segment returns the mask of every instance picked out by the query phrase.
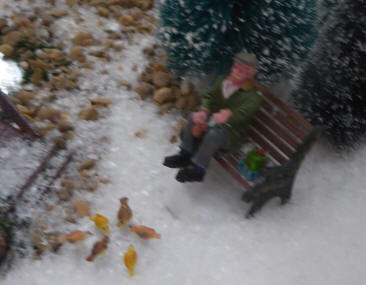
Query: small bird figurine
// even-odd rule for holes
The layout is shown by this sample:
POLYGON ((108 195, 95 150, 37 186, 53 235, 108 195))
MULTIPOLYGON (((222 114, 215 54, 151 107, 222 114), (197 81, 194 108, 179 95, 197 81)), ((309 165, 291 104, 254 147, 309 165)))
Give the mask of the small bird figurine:
POLYGON ((118 226, 121 227, 127 224, 131 219, 133 214, 132 215, 132 211, 129 206, 127 202, 128 202, 128 198, 126 197, 124 197, 120 199, 120 201, 121 205, 117 215, 117 217, 119 221, 118 226))
POLYGON ((98 241, 94 243, 91 253, 86 259, 86 260, 90 262, 94 260, 96 256, 105 252, 108 246, 109 241, 109 237, 107 236, 106 236, 100 241, 98 241))
POLYGON ((128 271, 130 277, 133 277, 134 275, 134 269, 137 262, 137 254, 133 246, 131 245, 129 246, 128 246, 127 250, 124 254, 124 263, 128 271))
POLYGON ((132 232, 136 233, 139 237, 146 240, 149 239, 153 238, 160 239, 161 237, 161 235, 155 232, 155 230, 146 226, 140 225, 136 225, 133 224, 129 225, 129 229, 130 228, 132 232))
POLYGON ((59 238, 59 242, 64 243, 62 242, 76 243, 84 240, 92 235, 92 233, 88 231, 74 231, 72 232, 59 238))
POLYGON ((97 213, 94 217, 90 217, 90 220, 93 221, 94 221, 96 227, 100 229, 104 234, 108 235, 110 232, 109 226, 109 222, 107 218, 102 215, 98 214, 97 213))

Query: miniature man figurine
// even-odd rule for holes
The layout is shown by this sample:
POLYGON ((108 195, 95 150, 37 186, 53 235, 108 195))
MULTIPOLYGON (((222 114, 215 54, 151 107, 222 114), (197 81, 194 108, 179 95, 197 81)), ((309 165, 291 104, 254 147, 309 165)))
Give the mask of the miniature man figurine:
POLYGON ((243 142, 247 134, 251 120, 254 115, 262 103, 262 99, 254 86, 254 77, 259 65, 258 61, 254 55, 243 52, 239 52, 235 57, 234 62, 229 76, 218 80, 213 89, 206 93, 203 97, 201 109, 197 112, 190 115, 188 122, 182 133, 182 139, 179 153, 165 158, 163 165, 172 168, 181 168, 176 176, 176 180, 180 182, 185 182, 202 181, 205 175, 206 170, 213 155, 219 151, 231 151, 239 147, 243 142))

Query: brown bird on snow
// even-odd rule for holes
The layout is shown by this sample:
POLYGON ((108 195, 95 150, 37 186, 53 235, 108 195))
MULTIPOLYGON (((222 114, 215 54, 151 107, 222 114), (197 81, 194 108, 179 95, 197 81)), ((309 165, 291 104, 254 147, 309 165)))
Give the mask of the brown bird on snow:
POLYGON ((161 237, 161 235, 155 232, 155 230, 146 226, 140 225, 134 225, 132 224, 128 227, 130 228, 132 232, 136 233, 139 237, 146 240, 149 239, 153 238, 160 239, 161 237))
POLYGON ((66 235, 59 238, 59 242, 63 243, 64 242, 75 243, 84 240, 92 235, 92 233, 88 231, 74 231, 66 235))
POLYGON ((94 260, 97 255, 101 254, 106 251, 106 250, 108 246, 109 241, 109 237, 107 236, 105 236, 101 241, 97 241, 93 246, 93 248, 91 254, 85 259, 90 262, 94 260))
POLYGON ((132 211, 129 206, 127 202, 128 202, 128 198, 126 197, 124 197, 120 199, 121 206, 117 215, 117 217, 119 221, 118 226, 121 227, 127 224, 131 219, 133 214, 132 215, 132 211))

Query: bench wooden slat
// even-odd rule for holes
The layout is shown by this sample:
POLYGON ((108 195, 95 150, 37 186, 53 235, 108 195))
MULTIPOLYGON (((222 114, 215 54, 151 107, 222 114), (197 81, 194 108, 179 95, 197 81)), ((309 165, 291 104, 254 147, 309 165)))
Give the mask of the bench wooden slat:
POLYGON ((246 188, 247 188, 250 186, 248 182, 243 175, 240 174, 240 172, 238 172, 237 168, 232 165, 228 162, 226 161, 224 157, 218 156, 220 157, 216 157, 216 159, 220 165, 224 167, 242 186, 246 188))
POLYGON ((281 139, 278 135, 272 132, 268 129, 266 125, 264 125, 261 121, 257 120, 253 120, 252 126, 263 136, 268 140, 272 142, 277 148, 289 157, 294 153, 293 149, 292 149, 283 141, 281 139))
POLYGON ((237 154, 233 155, 235 154, 228 154, 226 155, 225 156, 225 160, 232 165, 238 166, 239 162, 241 158, 241 155, 237 154))
POLYGON ((275 133, 285 141, 292 147, 295 148, 299 145, 300 141, 299 139, 290 133, 289 134, 289 130, 285 128, 279 123, 275 120, 272 119, 267 113, 262 110, 259 110, 255 119, 260 121, 268 127, 270 127, 273 132, 275 133))
POLYGON ((270 103, 266 101, 264 101, 261 109, 268 113, 273 119, 274 119, 289 130, 290 134, 291 133, 300 139, 301 142, 305 137, 306 137, 307 133, 306 131, 300 128, 296 125, 296 121, 292 121, 281 112, 280 112, 270 105, 270 103))
POLYGON ((264 96, 270 100, 273 104, 281 108, 290 117, 291 117, 297 122, 305 129, 309 132, 312 128, 312 125, 303 118, 291 108, 285 104, 282 100, 277 97, 264 86, 257 82, 255 84, 258 89, 262 92, 264 96))
POLYGON ((274 104, 269 100, 265 97, 263 97, 263 102, 262 107, 261 109, 265 110, 271 116, 280 122, 290 122, 292 125, 292 127, 302 134, 306 135, 306 134, 310 132, 302 126, 296 119, 292 117, 287 113, 286 113, 276 105, 274 104))
POLYGON ((270 143, 263 138, 262 138, 260 134, 257 133, 255 129, 251 128, 251 131, 249 135, 249 139, 251 140, 260 147, 266 151, 269 155, 273 157, 273 159, 279 163, 279 164, 283 164, 288 158, 283 155, 285 154, 282 154, 270 143))
POLYGON ((230 164, 238 171, 240 160, 244 158, 245 156, 245 154, 243 153, 239 154, 239 153, 235 154, 229 154, 225 155, 225 160, 230 164))

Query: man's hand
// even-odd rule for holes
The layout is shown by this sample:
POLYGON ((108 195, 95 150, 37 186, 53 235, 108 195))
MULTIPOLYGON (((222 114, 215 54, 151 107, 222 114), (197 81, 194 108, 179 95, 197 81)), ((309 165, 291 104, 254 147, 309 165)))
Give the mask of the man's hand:
POLYGON ((232 114, 232 112, 228 109, 222 109, 218 112, 213 114, 213 119, 216 123, 221 124, 226 123, 230 118, 232 114))
POLYGON ((193 113, 192 118, 193 122, 196 124, 202 124, 206 123, 206 122, 208 115, 208 111, 204 109, 201 110, 197 112, 193 113))
POLYGON ((192 134, 193 136, 198 138, 201 137, 202 134, 208 126, 208 124, 206 123, 198 123, 197 125, 196 123, 192 129, 192 134))

